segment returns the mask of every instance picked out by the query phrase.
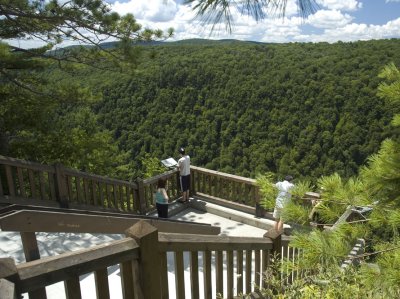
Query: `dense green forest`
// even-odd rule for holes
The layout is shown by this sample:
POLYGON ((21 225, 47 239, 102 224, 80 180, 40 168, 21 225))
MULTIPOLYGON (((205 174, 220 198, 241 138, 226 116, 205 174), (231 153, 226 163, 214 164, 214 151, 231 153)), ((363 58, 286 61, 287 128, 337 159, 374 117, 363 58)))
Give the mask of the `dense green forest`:
POLYGON ((388 130, 395 108, 376 96, 379 72, 389 61, 400 65, 400 40, 387 40, 332 44, 322 43, 268 44, 232 41, 210 41, 197 40, 143 47, 141 62, 133 75, 121 76, 113 75, 103 93, 103 100, 94 106, 102 125, 112 131, 122 150, 129 151, 136 170, 140 168, 140 162, 147 152, 158 158, 177 156, 176 149, 181 146, 185 146, 192 158, 193 164, 216 170, 252 177, 258 173, 271 172, 280 174, 289 173, 302 178, 316 178, 336 172, 345 178, 355 175, 368 156, 376 152, 384 138, 393 137, 393 131, 388 130))
MULTIPOLYGON (((345 178, 356 175, 360 166, 365 164, 367 157, 377 152, 383 139, 398 137, 399 129, 390 129, 390 121, 398 107, 377 97, 377 87, 381 81, 378 75, 384 66, 391 62, 400 66, 400 39, 347 43, 307 43, 273 44, 233 41, 188 40, 178 42, 139 44, 134 48, 135 58, 129 65, 116 67, 106 60, 98 62, 95 66, 48 64, 46 68, 27 72, 29 76, 35 75, 40 85, 35 82, 37 88, 47 87, 49 96, 33 97, 30 91, 15 87, 4 87, 5 100, 1 109, 0 154, 46 163, 61 162, 67 166, 124 179, 132 179, 144 176, 145 160, 151 157, 158 159, 177 156, 177 147, 186 147, 194 165, 248 177, 255 177, 260 173, 272 172, 281 175, 291 173, 297 178, 315 180, 322 175, 337 173, 345 178)), ((82 50, 72 48, 76 56, 82 50)), ((61 54, 53 51, 54 56, 61 54)))

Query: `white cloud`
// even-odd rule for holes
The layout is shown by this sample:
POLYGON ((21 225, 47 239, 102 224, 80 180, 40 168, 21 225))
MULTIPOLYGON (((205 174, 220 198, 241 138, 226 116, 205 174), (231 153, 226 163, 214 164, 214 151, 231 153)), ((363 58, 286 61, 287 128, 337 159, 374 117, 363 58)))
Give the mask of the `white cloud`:
MULTIPOLYGON (((229 34, 224 23, 216 25, 213 32, 211 32, 211 24, 203 24, 194 20, 195 13, 191 10, 193 5, 182 5, 182 0, 119 0, 111 4, 112 9, 121 14, 132 13, 140 24, 148 28, 166 30, 170 27, 175 28, 175 36, 170 40, 179 40, 193 38, 250 40, 264 42, 318 42, 323 41, 328 42, 361 40, 400 37, 400 18, 390 21, 383 25, 359 24, 352 14, 359 9, 362 13, 362 1, 350 0, 317 0, 320 5, 321 9, 306 19, 301 19, 297 14, 296 0, 288 0, 284 19, 269 17, 257 23, 253 18, 234 10, 231 11, 234 21, 233 33, 229 34)), ((391 2, 400 2, 400 0, 391 0, 391 2)), ((381 6, 385 6, 384 1, 381 6)))
POLYGON ((342 14, 340 11, 336 10, 319 10, 314 14, 308 17, 307 22, 309 24, 317 28, 335 28, 342 27, 350 23, 353 19, 350 15, 346 14, 342 14))
MULTIPOLYGON (((355 0, 318 0, 317 3, 321 6, 330 9, 337 10, 354 11, 362 8, 362 4, 361 1, 355 0)), ((374 1, 378 1, 376 0, 371 0, 374 1)))
POLYGON ((145 1, 131 0, 127 2, 121 2, 117 1, 112 5, 112 9, 122 15, 129 13, 132 13, 136 19, 140 20, 140 19, 153 22, 165 22, 173 20, 179 8, 177 4, 172 0, 147 0, 145 1))
POLYGON ((326 29, 322 34, 314 35, 300 35, 295 38, 295 40, 300 41, 323 42, 322 41, 333 43, 333 42, 342 41, 344 42, 360 40, 381 39, 387 38, 398 37, 400 30, 400 18, 390 21, 383 25, 352 24, 349 24, 339 29, 326 29))

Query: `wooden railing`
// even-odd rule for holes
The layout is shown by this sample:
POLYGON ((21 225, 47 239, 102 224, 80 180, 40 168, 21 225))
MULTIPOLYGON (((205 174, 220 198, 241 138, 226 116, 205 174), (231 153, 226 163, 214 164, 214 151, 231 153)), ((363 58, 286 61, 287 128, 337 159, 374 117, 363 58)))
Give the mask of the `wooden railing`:
POLYGON ((191 193, 207 198, 210 201, 222 205, 252 213, 254 214, 256 205, 259 201, 259 188, 256 184, 256 180, 252 179, 202 168, 194 166, 191 166, 191 193))
MULTIPOLYGON (((190 291, 192 298, 199 298, 199 293, 204 292, 204 298, 215 298, 216 294, 211 292, 213 288, 225 298, 232 298, 241 292, 248 293, 254 290, 254 285, 263 286, 262 273, 269 263, 272 252, 287 256, 287 240, 263 238, 247 238, 198 235, 194 237, 177 234, 157 233, 157 238, 149 243, 140 237, 150 233, 146 230, 130 234, 137 242, 130 239, 113 243, 110 249, 100 246, 43 260, 32 261, 16 266, 13 274, 0 270, 0 278, 7 277, 8 281, 14 281, 17 287, 16 292, 29 292, 31 298, 44 298, 44 287, 56 281, 64 281, 70 298, 80 298, 79 276, 88 272, 94 272, 98 298, 109 298, 109 292, 105 274, 108 266, 120 265, 123 293, 125 298, 169 298, 168 283, 166 265, 167 256, 173 255, 177 298, 184 298, 189 287, 184 280, 184 257, 190 257, 190 291), (159 293, 155 294, 145 292, 153 292, 156 288, 145 285, 148 281, 155 285, 160 284, 159 293), (199 275, 203 275, 204 290, 199 290, 199 275), (215 268, 215 278, 210 270, 213 263, 215 268), (149 264, 156 268, 145 271, 149 264), (151 278, 152 273, 157 273, 157 278, 151 278), (162 275, 161 281, 158 274, 162 275)), ((153 209, 153 195, 158 179, 162 177, 168 179, 168 193, 172 199, 179 197, 178 173, 175 169, 149 179, 127 182, 89 174, 65 168, 59 164, 48 166, 0 156, 0 203, 14 203, 26 205, 37 205, 92 210, 108 210, 136 214, 144 214, 153 209)), ((259 199, 258 188, 254 180, 193 166, 191 166, 191 193, 223 205, 239 208, 248 207, 253 209, 259 199)), ((26 243, 34 243, 34 231, 24 232, 22 240, 26 243)), ((24 213, 18 215, 22 217, 18 222, 22 225, 25 218, 31 224, 32 213, 27 217, 24 213)), ((53 213, 51 217, 61 217, 53 213)))
MULTIPOLYGON (((122 211, 137 214, 145 214, 154 209, 153 196, 159 178, 167 178, 168 186, 167 191, 172 201, 180 196, 178 174, 177 170, 171 170, 159 175, 145 180, 139 179, 135 182, 129 182, 91 174, 66 168, 59 163, 51 166, 0 156, 0 203, 10 203, 81 209, 122 211)), ((238 208, 249 207, 253 209, 259 198, 258 187, 253 179, 233 175, 191 166, 191 194, 196 194, 205 197, 222 205, 229 204, 238 208)))
POLYGON ((13 299, 23 293, 28 293, 31 299, 46 298, 44 287, 48 286, 57 282, 64 281, 67 298, 82 298, 78 276, 89 273, 94 273, 96 298, 110 298, 110 289, 107 274, 107 267, 116 265, 120 267, 122 293, 124 298, 170 298, 170 287, 175 288, 176 298, 185 298, 187 292, 195 299, 203 293, 203 298, 216 298, 216 294, 221 294, 222 298, 232 298, 241 293, 249 293, 257 286, 263 286, 261 275, 270 262, 271 252, 273 246, 271 240, 266 238, 249 238, 202 235, 192 236, 179 234, 159 233, 156 228, 144 221, 140 221, 126 231, 127 238, 113 242, 108 245, 101 245, 79 251, 66 253, 25 263, 14 265, 13 259, 0 259, 0 283, 12 283, 14 287, 8 287, 14 292, 0 293, 2 299, 13 299), (190 285, 185 285, 184 272, 184 257, 187 253, 190 257, 190 285), (168 271, 174 271, 175 281, 168 284, 168 271), (173 259, 173 269, 169 267, 167 262, 169 258, 173 259), (199 289, 200 281, 204 281, 202 290, 199 289))
POLYGON ((179 174, 177 170, 171 170, 164 173, 151 178, 146 179, 142 181, 139 181, 139 189, 143 184, 143 196, 145 204, 145 209, 148 210, 152 208, 153 202, 153 195, 157 187, 157 183, 160 178, 167 179, 167 184, 166 188, 170 201, 177 199, 181 195, 179 181, 179 174))
POLYGON ((83 207, 89 207, 94 210, 97 209, 102 210, 106 209, 123 211, 135 213, 140 213, 142 204, 138 193, 138 184, 90 174, 66 168, 59 164, 51 166, 0 156, 0 203, 10 203, 68 207, 74 208, 83 207))

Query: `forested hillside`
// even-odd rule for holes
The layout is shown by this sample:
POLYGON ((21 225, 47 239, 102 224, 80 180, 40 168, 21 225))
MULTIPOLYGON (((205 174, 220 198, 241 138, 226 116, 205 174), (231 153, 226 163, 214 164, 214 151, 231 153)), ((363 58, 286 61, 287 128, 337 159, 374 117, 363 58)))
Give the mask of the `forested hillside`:
POLYGON ((390 121, 397 108, 377 97, 378 74, 385 65, 392 62, 400 66, 400 40, 382 40, 350 43, 267 44, 231 41, 189 41, 143 47, 139 65, 132 75, 85 73, 85 79, 106 76, 108 81, 103 100, 96 104, 95 111, 98 115, 100 123, 112 131, 122 150, 129 152, 136 169, 140 168, 140 160, 147 152, 156 158, 177 157, 177 147, 186 146, 194 165, 250 177, 269 171, 280 174, 291 173, 297 177, 313 178, 338 172, 343 178, 355 175, 368 156, 378 151, 382 139, 393 137, 393 129, 389 131, 390 121))

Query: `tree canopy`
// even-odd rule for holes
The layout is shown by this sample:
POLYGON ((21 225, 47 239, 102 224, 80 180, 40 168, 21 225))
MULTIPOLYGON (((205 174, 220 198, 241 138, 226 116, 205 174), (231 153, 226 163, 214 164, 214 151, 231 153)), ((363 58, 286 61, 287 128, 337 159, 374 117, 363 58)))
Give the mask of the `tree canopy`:
MULTIPOLYGON (((399 138, 395 138, 383 140, 378 152, 368 157, 367 162, 362 168, 359 175, 347 180, 336 174, 320 177, 316 185, 322 196, 312 210, 319 214, 317 219, 310 219, 311 206, 304 203, 304 183, 297 181, 291 202, 285 206, 282 214, 285 221, 293 225, 298 224, 303 225, 301 230, 295 229, 290 246, 301 251, 301 258, 295 262, 287 260, 275 267, 290 275, 291 271, 298 271, 306 275, 307 279, 298 279, 292 284, 286 286, 285 277, 279 280, 279 272, 272 277, 272 286, 264 291, 273 298, 283 295, 289 298, 314 298, 318 297, 329 298, 398 298, 400 293, 399 283, 400 273, 397 266, 400 256, 399 232, 400 226, 399 208, 400 190, 400 150, 399 138), (366 253, 352 257, 359 262, 345 269, 341 266, 356 242, 365 241, 364 249, 366 253), (336 223, 343 213, 350 208, 368 211, 361 220, 340 223, 336 223), (312 220, 331 226, 335 224, 331 229, 312 229, 309 224, 312 220)), ((400 91, 398 87, 400 82, 399 69, 391 62, 380 72, 380 76, 384 81, 378 85, 378 96, 397 106, 400 102, 400 91)), ((264 203, 267 208, 271 208, 271 199, 274 195, 271 175, 263 175, 258 180, 265 198, 264 203)), ((400 125, 396 122, 400 114, 396 113, 393 117, 391 129, 395 130, 400 125)))
POLYGON ((119 150, 110 133, 99 126, 98 120, 92 109, 95 102, 101 97, 84 82, 70 80, 79 69, 87 67, 115 72, 123 69, 130 71, 137 62, 138 56, 134 44, 138 42, 165 38, 172 34, 172 29, 165 34, 159 30, 143 29, 131 14, 121 16, 111 11, 107 4, 99 0, 46 1, 40 0, 0 0, 0 7, 0 99, 0 152, 4 155, 11 155, 47 163, 58 161, 72 167, 113 175, 120 164, 126 164, 124 153, 119 150), (19 40, 33 40, 41 42, 41 46, 29 48, 20 46, 19 40), (118 41, 118 47, 110 49, 100 43, 111 38, 118 41), (56 49, 68 42, 82 45, 68 48, 56 49))
POLYGON ((290 172, 296 177, 315 181, 319 176, 336 173, 348 179, 358 173, 359 167, 365 163, 368 156, 378 151, 381 141, 390 136, 398 135, 398 129, 390 130, 390 121, 397 108, 377 97, 376 90, 381 80, 378 75, 384 63, 394 62, 399 63, 399 40, 391 40, 329 44, 325 43, 309 44, 267 44, 226 41, 216 42, 196 40, 143 47, 143 61, 137 68, 137 75, 128 78, 114 77, 103 93, 103 100, 96 104, 96 111, 102 124, 113 133, 121 148, 132 153, 132 160, 138 161, 148 152, 160 159, 175 155, 177 148, 185 145, 195 165, 254 178, 259 173, 271 172, 283 175, 290 172))

